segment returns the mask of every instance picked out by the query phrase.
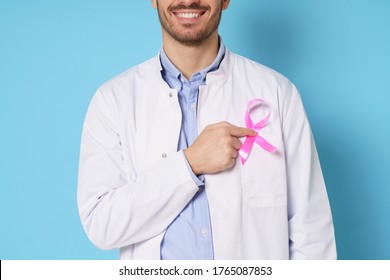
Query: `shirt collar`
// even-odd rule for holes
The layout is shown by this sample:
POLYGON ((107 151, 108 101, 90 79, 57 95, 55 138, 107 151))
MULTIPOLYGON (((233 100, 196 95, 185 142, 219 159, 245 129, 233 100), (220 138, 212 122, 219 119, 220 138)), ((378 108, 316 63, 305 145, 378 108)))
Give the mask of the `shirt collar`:
MULTIPOLYGON (((191 79, 199 74, 201 78, 201 80, 205 80, 206 78, 207 73, 217 70, 224 57, 225 53, 225 45, 224 45, 221 37, 219 37, 219 49, 216 57, 212 64, 200 71, 192 75, 189 80, 191 81, 191 79)), ((176 79, 180 79, 182 75, 182 73, 175 67, 166 54, 162 48, 160 51, 160 60, 162 68, 162 70, 164 74, 176 79)))

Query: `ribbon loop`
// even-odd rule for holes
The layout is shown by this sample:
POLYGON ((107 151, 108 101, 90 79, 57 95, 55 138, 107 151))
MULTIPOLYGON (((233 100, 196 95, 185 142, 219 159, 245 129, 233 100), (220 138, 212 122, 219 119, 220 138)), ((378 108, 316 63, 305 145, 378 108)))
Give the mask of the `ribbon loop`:
POLYGON ((272 153, 276 153, 276 147, 272 145, 259 135, 260 130, 265 127, 268 123, 270 116, 270 112, 266 117, 260 121, 258 123, 254 124, 250 116, 250 111, 252 108, 254 106, 266 104, 264 100, 260 99, 252 99, 248 104, 245 115, 245 121, 246 127, 251 129, 257 132, 257 136, 247 136, 239 151, 239 154, 242 165, 244 165, 252 149, 255 142, 261 147, 268 152, 272 153))

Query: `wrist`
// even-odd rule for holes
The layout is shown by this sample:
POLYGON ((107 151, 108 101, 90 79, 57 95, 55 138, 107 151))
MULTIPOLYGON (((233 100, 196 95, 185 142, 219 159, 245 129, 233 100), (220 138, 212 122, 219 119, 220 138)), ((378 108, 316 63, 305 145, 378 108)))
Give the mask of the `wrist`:
POLYGON ((186 148, 188 149, 184 149, 184 151, 183 151, 189 165, 192 171, 195 175, 199 175, 202 174, 201 172, 196 166, 195 162, 196 162, 193 156, 193 154, 191 148, 186 148))

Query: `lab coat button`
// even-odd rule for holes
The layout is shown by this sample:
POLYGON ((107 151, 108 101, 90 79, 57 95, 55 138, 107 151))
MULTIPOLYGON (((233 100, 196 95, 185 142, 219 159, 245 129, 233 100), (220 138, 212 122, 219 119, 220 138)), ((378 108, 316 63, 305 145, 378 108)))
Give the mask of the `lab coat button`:
POLYGON ((172 99, 173 95, 170 91, 169 96, 170 97, 171 97, 172 99))
POLYGON ((167 154, 165 153, 163 153, 162 156, 162 158, 167 158, 167 154))

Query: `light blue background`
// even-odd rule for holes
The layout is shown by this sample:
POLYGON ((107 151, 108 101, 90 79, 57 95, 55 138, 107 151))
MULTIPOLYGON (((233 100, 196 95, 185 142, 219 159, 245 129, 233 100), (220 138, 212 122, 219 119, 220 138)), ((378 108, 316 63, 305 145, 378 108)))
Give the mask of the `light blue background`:
MULTIPOLYGON (((160 28, 157 16, 149 1, 109 0, 92 1, 59 0, 11 1, 0 0, 0 259, 115 259, 119 254, 115 251, 100 251, 89 242, 80 224, 76 202, 77 174, 80 137, 82 125, 89 101, 99 85, 115 75, 155 55, 161 46, 160 28)), ((227 46, 234 51, 271 67, 289 77, 301 91, 317 144, 334 216, 339 259, 390 259, 390 148, 390 89, 390 2, 386 0, 283 0, 232 0, 231 5, 223 16, 220 32, 227 46)))

